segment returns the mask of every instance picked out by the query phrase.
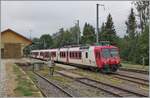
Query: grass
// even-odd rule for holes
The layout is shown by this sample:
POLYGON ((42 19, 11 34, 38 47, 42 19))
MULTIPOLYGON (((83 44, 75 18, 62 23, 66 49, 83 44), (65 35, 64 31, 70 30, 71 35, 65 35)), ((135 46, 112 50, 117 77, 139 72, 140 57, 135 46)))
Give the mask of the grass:
POLYGON ((39 91, 34 85, 27 77, 27 75, 22 72, 18 66, 14 64, 13 66, 13 70, 16 76, 16 79, 15 79, 17 83, 17 85, 15 89, 14 90, 14 91, 17 97, 18 96, 34 96, 38 97, 39 96, 40 97, 41 96, 39 92, 38 94, 39 91))
MULTIPOLYGON (((66 77, 61 78, 63 77, 58 75, 55 76, 55 72, 54 71, 54 76, 48 78, 49 80, 53 80, 58 81, 62 84, 66 85, 71 82, 72 82, 71 79, 65 78, 66 77)), ((45 66, 44 70, 36 71, 38 72, 42 75, 44 76, 48 76, 49 72, 48 66, 47 69, 45 66)), ((59 71, 64 69, 56 66, 55 65, 55 70, 59 71)))
POLYGON ((120 64, 122 64, 122 68, 125 68, 136 69, 149 71, 149 66, 144 65, 146 66, 144 66, 139 64, 133 64, 129 62, 124 61, 120 64))

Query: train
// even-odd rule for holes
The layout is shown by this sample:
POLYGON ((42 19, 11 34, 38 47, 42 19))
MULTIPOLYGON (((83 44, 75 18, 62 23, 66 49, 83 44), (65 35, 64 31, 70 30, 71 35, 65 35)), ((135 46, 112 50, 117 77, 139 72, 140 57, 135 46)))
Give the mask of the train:
POLYGON ((76 65, 87 67, 93 67, 100 70, 101 71, 105 73, 116 72, 119 68, 121 65, 120 63, 119 48, 115 46, 111 45, 91 45, 89 46, 85 46, 65 47, 53 49, 34 50, 31 51, 31 57, 37 59, 46 60, 51 59, 55 61, 56 62, 68 64, 73 65, 73 64, 76 65))

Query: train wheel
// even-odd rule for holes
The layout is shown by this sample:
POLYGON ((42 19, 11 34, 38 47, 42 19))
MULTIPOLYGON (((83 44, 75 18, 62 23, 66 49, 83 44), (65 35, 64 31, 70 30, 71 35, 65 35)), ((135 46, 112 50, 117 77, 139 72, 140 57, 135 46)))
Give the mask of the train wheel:
POLYGON ((118 67, 119 66, 115 65, 111 68, 112 72, 116 72, 118 68, 118 67))

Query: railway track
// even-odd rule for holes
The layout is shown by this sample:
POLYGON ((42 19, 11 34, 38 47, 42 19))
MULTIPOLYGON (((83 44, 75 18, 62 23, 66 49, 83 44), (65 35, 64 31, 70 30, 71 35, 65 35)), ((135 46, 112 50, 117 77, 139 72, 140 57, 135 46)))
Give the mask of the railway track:
POLYGON ((149 86, 149 82, 148 81, 144 81, 140 79, 136 78, 132 78, 127 76, 124 76, 120 75, 122 76, 115 74, 117 75, 112 75, 116 78, 117 78, 128 81, 142 85, 149 86))
POLYGON ((46 78, 35 72, 33 73, 36 74, 38 77, 39 79, 40 77, 39 81, 42 82, 44 83, 40 85, 42 85, 43 86, 39 86, 37 87, 41 89, 40 90, 45 97, 48 97, 54 95, 53 97, 75 97, 73 95, 66 91, 62 88, 54 83, 50 81, 46 78), (43 87, 44 86, 46 87, 43 87), (53 92, 50 92, 51 91, 53 92))
MULTIPOLYGON (((149 81, 147 76, 147 79, 141 78, 134 75, 133 76, 128 75, 127 73, 123 74, 122 73, 113 73, 113 75, 115 78, 119 78, 120 79, 136 83, 138 84, 145 85, 145 86, 149 86, 149 81)), ((143 74, 143 75, 147 75, 147 74, 143 74)), ((134 73, 137 73, 137 72, 134 72, 134 73)), ((92 70, 91 70, 92 71, 92 70)), ((139 74, 139 73, 138 74, 139 74)), ((110 75, 110 74, 109 74, 110 75)), ((141 75, 142 75, 142 74, 141 75)))
MULTIPOLYGON (((113 95, 120 97, 135 96, 143 97, 147 97, 149 95, 146 93, 140 92, 136 92, 133 90, 126 89, 122 87, 114 86, 110 84, 102 82, 87 78, 78 78, 74 80, 77 81, 88 86, 102 90, 113 95)), ((61 97, 65 96, 63 97, 73 97, 73 95, 69 93, 65 90, 59 86, 55 84, 39 74, 34 72, 36 75, 44 81, 48 83, 46 84, 53 86, 52 88, 58 89, 53 91, 55 92, 55 91, 59 92, 60 95, 56 96, 56 97, 60 96, 61 97)), ((143 79, 131 76, 127 76, 125 73, 125 75, 117 73, 118 74, 113 75, 116 77, 121 79, 126 80, 140 84, 148 86, 148 82, 147 79, 143 79)), ((38 88, 40 88, 40 89, 42 93, 45 97, 51 96, 51 94, 49 94, 49 90, 47 89, 43 90, 43 87, 42 89, 39 85, 38 88)), ((70 78, 72 79, 74 78, 60 73, 58 73, 62 75, 70 78)), ((44 86, 47 88, 50 86, 44 86)))
MULTIPOLYGON (((112 75, 115 77, 120 79, 125 80, 139 84, 147 86, 149 86, 149 82, 148 79, 145 79, 135 76, 136 75, 132 76, 128 75, 127 73, 123 74, 116 72, 118 73, 113 73, 116 75, 112 75)), ((122 70, 136 73, 140 73, 139 72, 143 74, 143 71, 145 73, 143 70, 142 72, 138 70, 133 70, 121 68, 120 70, 122 71, 122 70)), ((77 67, 76 65, 75 67, 77 67)), ((91 71, 93 71, 92 69, 91 71)), ((147 75, 146 73, 145 75, 147 75)), ((66 64, 65 63, 65 65, 66 65, 66 64)), ((69 66, 69 65, 68 64, 68 66, 69 66)))
POLYGON ((149 82, 149 80, 148 75, 138 73, 134 72, 123 71, 119 71, 113 74, 120 76, 134 79, 140 81, 149 82))
POLYGON ((125 97, 132 96, 147 97, 148 95, 144 93, 140 92, 137 92, 133 90, 125 89, 121 87, 112 85, 107 83, 102 82, 87 78, 78 78, 74 79, 74 77, 69 76, 65 74, 61 73, 57 71, 57 73, 62 75, 63 76, 73 79, 76 81, 77 81, 91 87, 99 89, 111 94, 119 97, 125 97))
POLYGON ((141 70, 134 69, 124 68, 118 68, 123 71, 135 72, 145 74, 147 74, 145 75, 149 74, 149 71, 141 70))

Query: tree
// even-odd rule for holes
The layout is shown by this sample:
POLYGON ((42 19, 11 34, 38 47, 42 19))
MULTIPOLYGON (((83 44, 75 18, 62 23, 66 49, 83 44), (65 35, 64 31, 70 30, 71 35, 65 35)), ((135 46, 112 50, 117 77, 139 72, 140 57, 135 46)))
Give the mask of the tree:
POLYGON ((125 23, 127 27, 126 34, 127 32, 127 36, 125 40, 127 43, 128 44, 127 47, 126 46, 124 50, 126 50, 126 55, 130 61, 134 62, 135 64, 137 61, 137 53, 136 53, 138 50, 137 46, 138 44, 137 45, 138 39, 138 35, 136 30, 137 28, 136 20, 134 10, 133 12, 133 8, 131 8, 131 11, 128 17, 128 19, 125 23))
POLYGON ((70 28, 71 38, 72 39, 71 42, 73 44, 78 44, 78 40, 80 40, 81 35, 80 34, 80 29, 77 24, 76 25, 70 28), (78 39, 78 38, 79 38, 80 39, 78 39))
POLYGON ((45 34, 41 36, 40 39, 41 48, 43 49, 47 49, 52 47, 53 43, 52 37, 48 34, 45 34))
POLYGON ((31 50, 36 50, 41 49, 40 43, 40 39, 38 38, 33 38, 32 40, 32 44, 28 46, 26 46, 23 50, 23 51, 25 55, 29 55, 31 50))
POLYGON ((66 30, 65 32, 64 30, 63 36, 62 34, 63 38, 61 43, 63 43, 60 45, 64 46, 68 45, 73 44, 73 40, 72 39, 73 37, 71 32, 68 31, 70 30, 66 30))
POLYGON ((96 39, 95 34, 95 28, 91 25, 87 23, 85 23, 83 30, 83 35, 81 41, 82 39, 82 44, 91 44, 95 43, 96 40, 95 37, 96 39))
POLYGON ((148 66, 149 62, 149 27, 150 26, 146 25, 144 30, 139 38, 139 43, 138 44, 140 51, 139 49, 140 57, 144 57, 145 59, 145 64, 147 64, 148 66))
POLYGON ((114 26, 113 20, 111 14, 109 14, 107 18, 107 19, 106 23, 103 23, 101 29, 100 33, 99 36, 100 34, 100 39, 103 40, 111 41, 109 42, 112 44, 116 44, 118 40, 118 38, 116 34, 116 32, 114 26))
POLYGON ((140 25, 141 31, 142 33, 145 27, 148 22, 149 16, 149 6, 150 2, 149 1, 145 1, 139 0, 141 1, 135 1, 134 4, 138 12, 138 16, 140 19, 140 25))
POLYGON ((64 30, 62 27, 60 30, 59 28, 59 31, 53 34, 52 38, 53 40, 53 48, 57 48, 62 46, 63 42, 62 44, 64 30))
POLYGON ((105 34, 106 36, 105 31, 105 23, 102 23, 102 24, 99 34, 99 40, 105 40, 106 37, 105 34))
POLYGON ((136 34, 136 30, 137 26, 136 21, 135 14, 133 10, 133 9, 132 7, 130 14, 128 18, 128 22, 127 20, 125 23, 127 27, 127 29, 126 33, 127 33, 129 38, 132 39, 134 39, 136 34))
MULTIPOLYGON (((141 60, 140 59, 142 59, 144 56, 145 60, 145 64, 147 64, 148 66, 149 62, 149 21, 148 23, 149 17, 149 8, 150 2, 148 1, 143 1, 142 0, 134 2, 134 4, 136 8, 138 13, 138 18, 140 19, 140 23, 139 25, 141 26, 139 26, 141 30, 140 35, 139 33, 138 43, 137 43, 139 48, 137 49, 139 49, 138 53, 139 53, 138 57, 140 57, 139 59, 139 61, 143 61, 141 60)), ((138 62, 141 63, 143 62, 138 62)))

